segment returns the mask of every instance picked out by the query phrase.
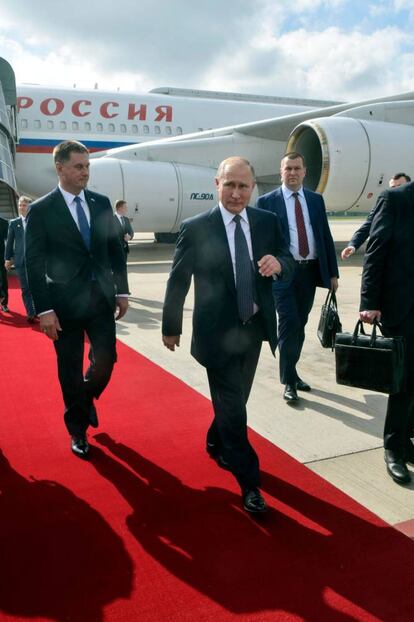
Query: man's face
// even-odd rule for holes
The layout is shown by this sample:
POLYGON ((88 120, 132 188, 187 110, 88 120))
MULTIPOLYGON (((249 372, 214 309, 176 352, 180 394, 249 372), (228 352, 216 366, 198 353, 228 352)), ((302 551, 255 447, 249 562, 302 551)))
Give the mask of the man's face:
POLYGON ((24 217, 27 215, 29 207, 29 202, 25 201, 19 201, 18 206, 18 210, 20 215, 24 217))
POLYGON ((302 159, 300 158, 293 159, 283 158, 281 162, 281 166, 280 173, 282 182, 284 183, 286 187, 295 192, 299 190, 303 184, 303 180, 306 174, 306 169, 303 165, 302 159))
POLYGON ((83 153, 71 152, 69 160, 62 163, 58 162, 56 164, 56 168, 60 183, 63 189, 75 195, 79 194, 87 185, 89 177, 89 154, 83 153))
POLYGON ((117 211, 120 216, 126 216, 128 212, 128 207, 127 203, 125 203, 118 207, 117 211))
POLYGON ((408 182, 404 176, 397 179, 391 179, 389 182, 389 187, 392 188, 396 188, 408 182))
POLYGON ((255 185, 252 173, 249 166, 243 163, 227 164, 220 176, 215 178, 218 195, 219 200, 228 211, 234 214, 240 213, 248 204, 255 185))

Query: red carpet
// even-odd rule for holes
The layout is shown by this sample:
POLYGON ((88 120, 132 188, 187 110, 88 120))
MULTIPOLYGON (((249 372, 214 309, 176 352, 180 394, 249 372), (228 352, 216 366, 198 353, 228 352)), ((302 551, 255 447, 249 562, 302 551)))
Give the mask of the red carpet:
POLYGON ((263 489, 272 510, 265 519, 257 523, 241 511, 239 492, 231 475, 217 468, 204 452, 204 436, 212 413, 209 401, 132 350, 119 343, 119 359, 110 386, 98 404, 102 432, 90 434, 93 447, 89 463, 72 457, 62 418, 62 405, 56 376, 53 346, 42 334, 25 323, 19 293, 12 285, 10 306, 14 315, 0 317, 0 339, 2 360, 0 438, 0 620, 107 622, 224 622, 236 620, 258 622, 336 622, 367 621, 412 622, 414 614, 414 543, 262 438, 251 433, 263 470, 263 489))

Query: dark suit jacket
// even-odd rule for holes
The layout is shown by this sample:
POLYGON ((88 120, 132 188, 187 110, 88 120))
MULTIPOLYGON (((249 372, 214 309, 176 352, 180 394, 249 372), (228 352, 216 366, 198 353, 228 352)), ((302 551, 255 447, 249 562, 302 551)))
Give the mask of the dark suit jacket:
POLYGON ((383 323, 391 327, 400 324, 414 306, 414 181, 400 187, 384 191, 378 199, 375 213, 371 228, 369 240, 364 258, 363 274, 362 278, 360 310, 381 310, 383 323))
POLYGON ((354 234, 348 245, 349 246, 353 246, 356 250, 366 241, 369 236, 372 223, 375 213, 377 205, 373 207, 364 223, 362 224, 354 234))
POLYGON ((20 216, 10 221, 6 245, 5 258, 7 260, 14 258, 14 264, 17 269, 24 265, 25 251, 25 234, 22 219, 20 216))
MULTIPOLYGON (((187 220, 182 223, 178 239, 172 268, 167 285, 163 314, 163 334, 169 336, 181 334, 184 301, 193 275, 195 294, 193 320, 193 331, 191 353, 205 367, 217 367, 226 363, 231 356, 237 353, 240 343, 240 323, 238 319, 237 297, 232 262, 225 228, 219 206, 187 220)), ((257 261, 267 254, 276 255, 282 266, 282 278, 290 279, 293 268, 293 260, 284 241, 277 218, 272 214, 248 207, 247 212, 250 225, 256 280, 257 300, 263 319, 264 333, 274 354, 277 342, 275 311, 272 293, 272 279, 259 276, 257 261)))
POLYGON ((2 264, 4 263, 5 255, 5 245, 8 233, 8 221, 0 216, 0 260, 2 264))
POLYGON ((124 236, 126 233, 130 235, 132 240, 134 233, 130 221, 127 217, 122 216, 123 226, 121 224, 116 214, 114 214, 115 227, 123 249, 126 254, 130 253, 129 252, 129 245, 127 241, 125 241, 124 236))
POLYGON ((59 189, 55 188, 52 192, 31 204, 26 233, 26 262, 29 285, 37 314, 53 308, 59 317, 77 318, 84 314, 89 304, 91 275, 94 275, 111 307, 115 308, 115 294, 128 294, 128 288, 125 258, 115 229, 112 210, 108 197, 86 190, 85 197, 90 210, 91 224, 91 251, 87 249, 76 224, 59 189))
MULTIPOLYGON (((325 206, 323 198, 320 194, 304 189, 305 196, 309 212, 309 215, 315 239, 316 250, 318 255, 320 278, 317 285, 327 288, 331 287, 330 278, 339 276, 335 248, 327 219, 325 206)), ((287 212, 283 196, 282 189, 279 188, 261 196, 257 200, 256 207, 272 212, 278 215, 286 242, 289 248, 290 240, 287 212)))

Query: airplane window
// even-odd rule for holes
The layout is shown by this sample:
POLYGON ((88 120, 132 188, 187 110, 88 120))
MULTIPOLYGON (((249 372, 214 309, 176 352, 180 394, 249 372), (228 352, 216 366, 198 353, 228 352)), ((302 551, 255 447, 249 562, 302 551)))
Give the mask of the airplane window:
POLYGON ((35 129, 39 129, 41 128, 41 124, 40 120, 35 120, 34 123, 34 127, 35 129))
POLYGON ((97 122, 96 127, 97 132, 102 132, 103 130, 103 125, 102 123, 98 123, 97 122))
POLYGON ((52 120, 48 120, 47 123, 47 128, 49 129, 53 129, 54 127, 54 122, 52 120))
POLYGON ((89 122, 85 122, 84 125, 84 130, 87 131, 91 131, 91 123, 89 122))
POLYGON ((182 134, 182 127, 178 126, 177 126, 176 130, 177 134, 182 134))
POLYGON ((66 130, 67 128, 67 123, 64 121, 60 121, 59 126, 60 129, 62 130, 66 130))
POLYGON ((27 119, 21 119, 21 124, 20 124, 22 129, 27 129, 28 125, 27 119))
POLYGON ((77 121, 73 121, 75 122, 72 122, 72 130, 78 131, 79 129, 79 123, 77 121))
POLYGON ((156 126, 154 127, 155 133, 156 134, 160 134, 161 132, 160 126, 156 126))
POLYGON ((122 133, 126 133, 127 129, 126 130, 126 126, 125 124, 121 124, 120 127, 120 132, 122 133))
POLYGON ((172 130, 170 126, 166 126, 165 131, 165 132, 167 135, 171 135, 172 134, 172 130))
POLYGON ((149 134, 149 127, 148 125, 144 125, 143 128, 143 133, 145 134, 149 134))
POLYGON ((108 132, 113 133, 115 132, 115 125, 113 123, 109 123, 108 126, 108 132))
POLYGON ((132 124, 131 128, 131 132, 134 134, 138 134, 138 126, 136 124, 132 124))

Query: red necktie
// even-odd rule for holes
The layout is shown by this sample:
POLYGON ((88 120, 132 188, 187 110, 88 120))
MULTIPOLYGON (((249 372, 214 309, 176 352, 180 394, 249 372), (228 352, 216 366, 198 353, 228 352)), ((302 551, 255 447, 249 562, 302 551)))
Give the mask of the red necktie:
POLYGON ((309 247, 305 224, 303 214, 302 207, 298 197, 298 193, 296 192, 292 194, 295 198, 295 214, 296 222, 298 237, 298 241, 299 253, 301 257, 306 258, 309 253, 309 247))

